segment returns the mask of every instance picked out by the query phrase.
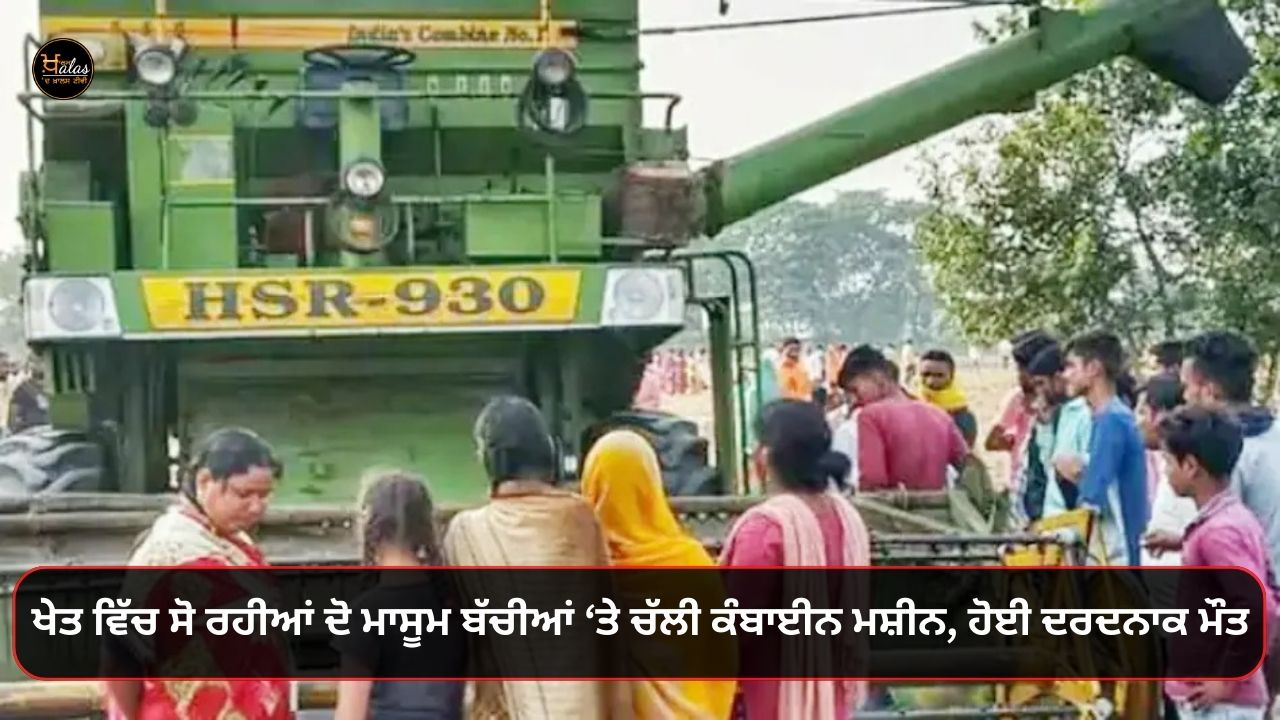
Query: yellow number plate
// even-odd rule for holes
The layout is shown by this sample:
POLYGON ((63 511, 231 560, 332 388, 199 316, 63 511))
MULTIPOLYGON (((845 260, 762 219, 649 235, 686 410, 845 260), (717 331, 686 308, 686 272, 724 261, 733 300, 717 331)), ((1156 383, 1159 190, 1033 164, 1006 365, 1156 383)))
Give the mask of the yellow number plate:
POLYGON ((152 330, 195 330, 274 329, 566 323, 575 319, 581 278, 578 270, 451 271, 447 272, 355 274, 292 274, 269 276, 144 277, 141 285, 152 330))

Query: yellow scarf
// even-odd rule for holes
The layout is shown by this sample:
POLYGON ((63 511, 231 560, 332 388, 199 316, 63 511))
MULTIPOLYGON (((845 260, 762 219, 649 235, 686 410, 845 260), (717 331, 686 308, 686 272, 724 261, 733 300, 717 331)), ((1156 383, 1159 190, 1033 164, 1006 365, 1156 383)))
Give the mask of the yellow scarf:
MULTIPOLYGON (((647 566, 713 567, 715 561, 701 544, 686 533, 670 508, 662 484, 659 462, 653 447, 640 435, 628 429, 609 432, 593 446, 585 461, 582 485, 582 496, 594 506, 604 532, 612 563, 618 566, 647 566)), ((635 683, 633 702, 637 717, 688 720, 722 720, 729 717, 736 688, 735 681, 688 681, 648 681, 635 683)), ((725 651, 716 644, 699 639, 699 644, 688 647, 689 652, 717 653, 725 651)))
POLYGON ((941 390, 934 390, 921 383, 919 392, 922 398, 927 402, 948 412, 952 412, 967 407, 967 398, 954 380, 941 390))

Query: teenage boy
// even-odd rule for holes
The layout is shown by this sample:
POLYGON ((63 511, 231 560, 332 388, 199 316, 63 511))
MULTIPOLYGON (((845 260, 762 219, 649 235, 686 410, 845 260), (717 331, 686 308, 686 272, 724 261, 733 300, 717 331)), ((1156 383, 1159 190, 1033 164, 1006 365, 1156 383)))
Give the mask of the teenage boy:
MULTIPOLYGON (((1175 411, 1160 422, 1160 433, 1170 486, 1180 496, 1194 499, 1198 513, 1183 534, 1182 565, 1188 567, 1239 567, 1271 582, 1269 555, 1262 527, 1255 516, 1229 488, 1231 474, 1242 452, 1243 436, 1240 426, 1222 410, 1192 406, 1175 411)), ((1165 691, 1177 704, 1181 720, 1209 720, 1217 717, 1235 720, 1262 720, 1269 699, 1264 673, 1259 671, 1242 680, 1218 680, 1203 682, 1168 682, 1165 691)))
POLYGON ((1149 506, 1147 494, 1145 448, 1132 411, 1117 395, 1116 383, 1123 373, 1124 353, 1118 337, 1108 331, 1094 331, 1075 337, 1067 346, 1064 376, 1071 394, 1085 399, 1093 413, 1087 458, 1065 454, 1054 459, 1054 466, 1061 477, 1077 484, 1079 505, 1093 509, 1097 515, 1093 532, 1101 534, 1103 557, 1090 552, 1090 564, 1136 566, 1140 564, 1141 549, 1140 538, 1148 522, 1149 506))

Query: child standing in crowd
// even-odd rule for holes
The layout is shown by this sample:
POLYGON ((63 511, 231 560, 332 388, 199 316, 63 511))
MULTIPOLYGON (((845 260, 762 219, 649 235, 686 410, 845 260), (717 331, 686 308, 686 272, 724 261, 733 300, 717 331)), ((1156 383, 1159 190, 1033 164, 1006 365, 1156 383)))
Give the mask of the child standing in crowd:
MULTIPOLYGON (((1168 469, 1164 461, 1159 434, 1159 423, 1183 404, 1183 386, 1176 375, 1160 374, 1148 380, 1139 405, 1139 425, 1147 449, 1149 492, 1151 499, 1151 517, 1147 526, 1147 537, 1163 532, 1181 537, 1187 526, 1194 518, 1197 510, 1193 500, 1175 493, 1168 479, 1168 469)), ((1159 554, 1144 548, 1142 565, 1181 565, 1181 554, 1175 551, 1159 554)))
MULTIPOLYGON (((359 533, 363 562, 370 566, 408 568, 443 565, 434 527, 433 508, 423 479, 408 473, 392 470, 371 472, 365 477, 359 507, 359 533)), ((461 720, 463 707, 464 683, 444 681, 401 682, 372 680, 339 681, 335 720, 461 720)), ((352 677, 402 677, 416 675, 462 678, 466 673, 466 639, 460 634, 432 635, 423 639, 432 646, 429 656, 405 647, 398 636, 384 643, 366 642, 368 636, 346 636, 338 639, 344 675, 352 677)), ((376 614, 379 608, 418 608, 441 610, 453 604, 446 580, 437 573, 400 570, 385 572, 379 584, 356 601, 353 612, 357 618, 363 616, 363 609, 376 614)))
MULTIPOLYGON (((1263 529, 1256 518, 1228 488, 1232 471, 1241 453, 1243 441, 1241 428, 1222 411, 1198 407, 1177 410, 1160 423, 1160 434, 1170 485, 1179 496, 1192 498, 1199 511, 1186 529, 1183 539, 1183 567, 1207 566, 1240 567, 1271 583, 1270 562, 1263 529)), ((1177 702, 1179 717, 1185 720, 1262 720, 1268 701, 1268 693, 1263 672, 1256 672, 1241 681, 1219 680, 1203 682, 1168 682, 1165 691, 1177 702)))

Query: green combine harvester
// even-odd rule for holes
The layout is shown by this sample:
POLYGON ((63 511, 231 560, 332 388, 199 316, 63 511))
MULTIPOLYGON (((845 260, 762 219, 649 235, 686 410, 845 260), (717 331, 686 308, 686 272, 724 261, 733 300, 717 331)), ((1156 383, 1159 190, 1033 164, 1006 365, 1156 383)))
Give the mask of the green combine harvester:
POLYGON ((1129 55, 1208 102, 1224 101, 1249 66, 1248 54, 1214 0, 1115 0, 1083 13, 1036 10, 1032 31, 700 171, 689 167, 685 129, 673 125, 679 96, 641 89, 637 0, 377 0, 346 6, 278 0, 41 0, 41 39, 31 39, 28 57, 48 38, 73 37, 94 55, 92 87, 74 100, 50 100, 31 90, 20 99, 44 136, 22 181, 22 224, 30 260, 23 291, 27 337, 45 368, 53 430, 9 438, 0 457, 0 479, 7 494, 168 491, 172 467, 201 433, 229 423, 257 429, 279 450, 286 467, 276 504, 350 503, 358 474, 371 465, 401 465, 425 471, 442 502, 470 503, 486 497, 470 435, 472 418, 494 392, 521 392, 543 408, 563 453, 565 481, 572 481, 589 440, 610 424, 644 425, 664 449, 675 495, 729 494, 743 490, 740 379, 753 369, 754 323, 742 300, 754 290, 750 265, 733 255, 681 256, 680 249, 774 203, 980 114, 1017 109, 1047 86, 1120 55, 1129 55), (649 350, 683 328, 692 307, 706 312, 712 349, 717 473, 696 473, 690 425, 628 412, 649 350), (703 296, 690 282, 697 263, 714 263, 734 276, 728 296, 703 296), (641 126, 646 104, 664 107, 664 126, 641 126))
MULTIPOLYGON (((274 444, 286 466, 264 534, 268 554, 280 561, 352 558, 347 520, 360 472, 373 465, 399 465, 425 473, 439 503, 455 506, 482 502, 487 494, 470 431, 477 411, 496 392, 522 393, 543 408, 561 450, 563 481, 572 484, 591 441, 611 426, 639 427, 660 448, 668 489, 688 522, 712 542, 747 503, 744 381, 758 367, 753 267, 738 253, 689 253, 688 244, 809 188, 980 115, 1024 109, 1038 90, 1125 55, 1208 103, 1223 103, 1248 71, 1250 56, 1216 0, 1111 0, 1078 12, 1033 8, 1031 30, 755 148, 699 169, 690 166, 686 130, 676 124, 679 95, 641 88, 638 0, 367 0, 361 3, 279 0, 40 0, 40 37, 28 38, 28 62, 49 38, 75 38, 94 56, 93 84, 75 100, 52 100, 32 88, 19 97, 31 121, 30 164, 20 183, 28 268, 23 288, 27 339, 45 371, 51 426, 0 440, 0 563, 8 574, 42 563, 120 562, 171 489, 172 476, 195 439, 229 423, 253 428, 274 444), (700 315, 709 330, 714 401, 714 458, 690 421, 630 409, 649 352, 700 315), (693 282, 710 271, 724 273, 728 293, 710 293, 693 282), (649 106, 666 121, 657 128, 642 125, 649 106)), ((873 527, 931 555, 949 532, 955 549, 984 540, 954 536, 955 525, 916 512, 928 498, 893 504, 860 499, 873 527)))

